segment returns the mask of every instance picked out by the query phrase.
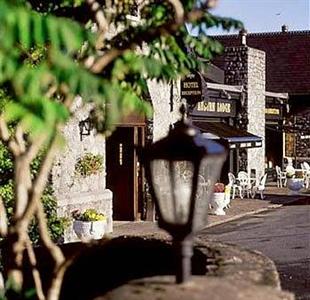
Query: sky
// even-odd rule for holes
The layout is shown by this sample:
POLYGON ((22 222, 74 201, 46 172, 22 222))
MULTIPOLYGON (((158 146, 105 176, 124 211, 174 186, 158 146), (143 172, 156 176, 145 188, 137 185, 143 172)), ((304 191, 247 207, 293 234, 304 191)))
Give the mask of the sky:
MULTIPOLYGON (((290 30, 310 30, 310 0, 218 0, 218 5, 212 12, 218 15, 232 17, 241 20, 244 24, 248 32, 261 32, 280 31, 283 24, 286 24, 290 30)), ((213 30, 209 30, 207 34, 224 34, 224 31, 213 30)))

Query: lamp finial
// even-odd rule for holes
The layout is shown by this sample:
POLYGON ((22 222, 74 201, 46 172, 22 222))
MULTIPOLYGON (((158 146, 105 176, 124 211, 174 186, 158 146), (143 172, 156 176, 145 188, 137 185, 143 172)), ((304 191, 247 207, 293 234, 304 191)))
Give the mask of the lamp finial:
POLYGON ((183 103, 180 107, 180 111, 179 109, 181 116, 181 121, 183 122, 185 121, 186 113, 186 105, 183 103))

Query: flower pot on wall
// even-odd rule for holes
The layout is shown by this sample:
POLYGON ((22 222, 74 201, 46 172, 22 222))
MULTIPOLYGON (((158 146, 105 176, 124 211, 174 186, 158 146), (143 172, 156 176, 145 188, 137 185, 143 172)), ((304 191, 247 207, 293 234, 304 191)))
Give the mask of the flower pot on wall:
POLYGON ((303 188, 304 184, 304 180, 301 178, 289 178, 287 181, 287 186, 289 190, 289 195, 297 195, 302 188, 303 188))
POLYGON ((215 192, 212 197, 210 202, 212 209, 211 213, 217 215, 226 215, 224 209, 227 205, 228 204, 226 199, 225 196, 225 192, 215 192))
POLYGON ((85 221, 75 220, 73 223, 73 227, 74 231, 78 237, 82 240, 100 239, 103 237, 107 230, 107 222, 106 220, 94 221, 85 221))

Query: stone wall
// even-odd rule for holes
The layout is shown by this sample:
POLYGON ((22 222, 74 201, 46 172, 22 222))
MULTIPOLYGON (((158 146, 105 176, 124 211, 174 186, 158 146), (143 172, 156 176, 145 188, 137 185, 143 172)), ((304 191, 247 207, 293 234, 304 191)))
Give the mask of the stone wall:
MULTIPOLYGON (((52 186, 58 202, 58 215, 69 217, 72 211, 78 209, 82 211, 88 208, 94 208, 108 217, 108 231, 112 232, 112 192, 106 189, 105 154, 105 139, 102 135, 97 135, 93 129, 88 136, 80 137, 79 122, 87 118, 90 107, 82 107, 82 100, 78 97, 73 108, 74 115, 67 124, 63 132, 66 142, 65 147, 58 156, 52 170, 52 186), (100 174, 83 177, 75 172, 75 167, 77 160, 87 153, 97 154, 102 155, 104 162, 104 169, 100 174)), ((77 240, 71 226, 67 231, 65 235, 65 242, 77 240)))
POLYGON ((154 80, 152 81, 148 81, 148 85, 150 97, 152 102, 153 110, 153 140, 154 142, 161 138, 165 137, 167 134, 171 125, 180 119, 180 115, 179 110, 181 105, 180 90, 180 81, 175 82, 171 85, 172 84, 159 83, 154 80))
POLYGON ((261 148, 254 148, 246 150, 240 150, 239 160, 240 164, 240 169, 250 172, 251 169, 256 169, 257 176, 261 176, 264 172, 265 154, 265 68, 265 52, 244 45, 237 47, 229 47, 225 49, 225 83, 233 85, 243 85, 244 91, 239 105, 239 109, 237 117, 237 126, 263 138, 263 144, 261 148))

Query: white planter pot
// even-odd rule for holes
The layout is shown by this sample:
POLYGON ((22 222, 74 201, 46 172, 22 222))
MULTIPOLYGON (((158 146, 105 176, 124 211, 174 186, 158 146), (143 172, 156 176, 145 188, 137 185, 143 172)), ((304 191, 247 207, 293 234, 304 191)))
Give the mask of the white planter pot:
POLYGON ((107 230, 107 221, 105 220, 99 221, 87 222, 75 220, 73 223, 73 228, 77 236, 82 240, 100 239, 103 237, 107 230))
POLYGON ((289 190, 289 194, 291 195, 295 195, 299 193, 299 191, 303 188, 304 184, 304 180, 300 178, 289 178, 287 181, 287 186, 289 190))
POLYGON ((225 208, 227 204, 227 200, 225 198, 225 193, 223 192, 221 193, 214 193, 212 198, 211 199, 211 205, 212 209, 211 213, 215 214, 216 215, 226 215, 224 208, 225 208))

